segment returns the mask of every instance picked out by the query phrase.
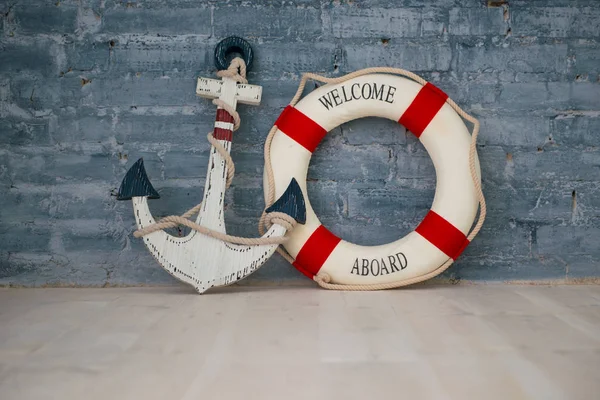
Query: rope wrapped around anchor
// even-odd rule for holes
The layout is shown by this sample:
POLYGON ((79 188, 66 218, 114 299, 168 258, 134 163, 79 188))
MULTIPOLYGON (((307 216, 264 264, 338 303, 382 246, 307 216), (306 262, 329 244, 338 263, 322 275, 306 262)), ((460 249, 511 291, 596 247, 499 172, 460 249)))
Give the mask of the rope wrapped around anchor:
MULTIPOLYGON (((202 204, 201 202, 181 215, 173 215, 165 217, 153 224, 134 232, 134 237, 139 238, 154 232, 183 225, 202 234, 233 244, 250 245, 261 245, 280 244, 286 241, 288 237, 247 238, 224 234, 200 225, 189 219, 200 211, 202 204)), ((279 224, 289 231, 295 227, 297 222, 293 217, 281 212, 273 212, 267 213, 263 211, 260 221, 262 228, 268 229, 274 224, 279 224)), ((242 58, 236 57, 231 62, 228 68, 217 72, 217 76, 230 78, 239 83, 247 83, 246 74, 246 64, 242 58)), ((228 151, 214 138, 212 130, 207 136, 207 140, 224 159, 227 167, 226 190, 230 187, 235 174, 235 165, 228 151)), ((212 103, 228 112, 234 119, 233 132, 239 128, 241 120, 238 112, 228 104, 219 99, 214 99, 212 103)))

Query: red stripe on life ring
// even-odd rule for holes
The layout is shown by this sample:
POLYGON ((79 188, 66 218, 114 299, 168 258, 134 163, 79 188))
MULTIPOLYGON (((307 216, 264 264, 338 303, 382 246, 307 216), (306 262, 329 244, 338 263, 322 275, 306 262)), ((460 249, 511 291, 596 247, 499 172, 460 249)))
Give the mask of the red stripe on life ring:
POLYGON ((293 107, 291 106, 287 106, 277 120, 275 124, 282 132, 312 153, 326 134, 327 131, 307 116, 293 107))
POLYGON ((313 233, 305 243, 299 252, 293 264, 298 270, 307 276, 312 279, 319 271, 327 259, 341 240, 321 224, 313 233))
POLYGON ((446 101, 448 95, 431 83, 427 83, 421 89, 414 100, 400 118, 398 122, 405 127, 418 138, 430 123, 446 101))
POLYGON ((464 250, 470 242, 463 233, 440 215, 431 210, 415 230, 418 233, 452 259, 456 260, 464 250))

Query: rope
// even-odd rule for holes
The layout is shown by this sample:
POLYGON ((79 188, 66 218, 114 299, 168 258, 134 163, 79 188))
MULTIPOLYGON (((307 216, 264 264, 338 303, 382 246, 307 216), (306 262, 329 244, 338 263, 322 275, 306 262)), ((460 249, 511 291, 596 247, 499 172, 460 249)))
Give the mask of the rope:
MULTIPOLYGON (((198 213, 202 206, 201 202, 180 216, 173 215, 162 218, 157 222, 134 232, 134 237, 139 238, 154 232, 182 225, 200 233, 232 244, 251 245, 268 245, 285 243, 287 237, 247 238, 229 235, 207 228, 188 219, 198 213)), ((235 174, 235 165, 228 150, 216 139, 210 131, 207 136, 208 141, 223 158, 227 167, 226 190, 230 187, 235 174)), ((216 76, 232 78, 239 83, 247 83, 245 62, 237 56, 231 62, 227 70, 218 71, 216 76)), ((274 224, 279 224, 289 231, 295 227, 296 221, 290 216, 284 213, 276 212, 265 214, 264 210, 261 219, 263 225, 269 228, 274 224)), ((238 112, 230 105, 219 99, 214 99, 212 103, 227 111, 234 119, 233 132, 239 128, 241 120, 238 112)))
MULTIPOLYGON (((449 98, 445 101, 463 118, 473 124, 472 136, 469 153, 469 166, 480 208, 478 220, 467 237, 470 242, 480 231, 486 216, 486 204, 481 185, 478 177, 476 165, 476 143, 480 126, 478 120, 464 111, 453 100, 449 98)), ((378 284, 352 285, 332 284, 330 276, 322 271, 313 278, 320 286, 326 289, 353 291, 380 290, 401 287, 424 281, 436 276, 446 270, 454 262, 451 258, 432 272, 410 279, 378 284)), ((424 86, 428 82, 412 72, 403 69, 387 67, 374 67, 364 69, 336 78, 330 78, 311 73, 303 74, 297 91, 289 105, 294 106, 300 99, 307 81, 312 80, 327 83, 340 83, 364 75, 374 73, 387 73, 408 77, 424 86)), ((275 193, 273 172, 270 157, 270 149, 273 138, 278 129, 275 124, 270 131, 266 140, 264 154, 268 188, 267 189, 267 207, 274 202, 275 193)), ((263 234, 268 217, 263 211, 259 224, 259 232, 263 234)), ((277 251, 290 263, 296 261, 281 246, 277 251)))
POLYGON ((246 65, 243 59, 239 57, 235 57, 231 62, 227 70, 223 70, 217 71, 217 76, 222 78, 227 77, 236 80, 236 82, 241 83, 247 84, 248 82, 246 78, 246 65))

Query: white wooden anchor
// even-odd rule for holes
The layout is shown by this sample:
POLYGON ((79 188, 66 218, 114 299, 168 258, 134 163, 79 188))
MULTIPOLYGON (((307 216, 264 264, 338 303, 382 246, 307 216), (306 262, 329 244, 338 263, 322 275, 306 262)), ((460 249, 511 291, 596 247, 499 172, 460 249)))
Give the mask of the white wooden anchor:
MULTIPOLYGON (((228 285, 241 279, 255 271, 274 253, 279 244, 251 245, 243 245, 226 242, 193 230, 185 237, 172 236, 161 230, 144 235, 143 241, 154 257, 165 270, 178 279, 193 286, 200 294, 212 287, 228 285)), ((227 163, 215 147, 211 146, 208 168, 202 206, 196 219, 196 223, 217 232, 226 233, 224 218, 224 198, 227 176, 227 163)), ((148 179, 143 164, 143 159, 139 159, 128 171, 119 190, 117 200, 132 200, 137 228, 142 229, 156 223, 148 207, 148 200, 159 197, 148 179)), ((199 77, 196 90, 198 95, 209 98, 217 98, 235 109, 237 102, 255 105, 260 104, 262 88, 255 85, 239 84, 232 78, 224 77, 221 81, 199 77)), ((283 212, 299 222, 304 224, 306 216, 303 195, 296 181, 292 180, 287 190, 266 212, 283 212)), ((233 116, 220 106, 217 110, 213 136, 230 153, 231 145, 234 122, 233 116)), ((284 237, 287 228, 275 222, 261 238, 284 237)), ((248 44, 242 53, 248 68, 251 63, 252 55, 248 44)), ((240 52, 239 38, 235 38, 234 45, 235 51, 240 52)), ((222 65, 217 62, 218 68, 223 69, 222 65)))

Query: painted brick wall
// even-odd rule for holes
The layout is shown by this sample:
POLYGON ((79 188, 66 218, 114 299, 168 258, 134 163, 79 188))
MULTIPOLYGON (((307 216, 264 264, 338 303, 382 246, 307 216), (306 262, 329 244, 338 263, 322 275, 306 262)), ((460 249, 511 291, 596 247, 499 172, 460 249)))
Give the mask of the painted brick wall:
MULTIPOLYGON (((413 70, 437 85, 483 122, 479 152, 490 215, 480 235, 456 265, 445 274, 445 278, 482 280, 549 279, 561 280, 600 276, 600 0, 533 0, 487 1, 476 0, 234 1, 159 0, 143 1, 80 0, 54 1, 15 0, 1 2, 0 41, 0 283, 29 285, 52 284, 162 284, 174 281, 156 265, 140 241, 131 236, 134 224, 130 203, 116 202, 114 194, 129 165, 143 155, 151 180, 163 197, 150 204, 157 216, 182 212, 200 200, 209 148, 204 137, 214 118, 214 106, 194 95, 195 77, 214 74, 212 50, 217 41, 230 34, 242 35, 254 43, 257 59, 249 81, 264 86, 264 101, 260 107, 240 106, 243 127, 235 137, 233 154, 238 174, 227 196, 226 219, 230 233, 253 236, 262 207, 262 145, 269 128, 294 93, 301 72, 310 71, 336 76, 364 67, 388 65, 413 70)), ((412 230, 427 211, 434 195, 435 177, 431 161, 415 138, 390 121, 367 119, 345 125, 331 133, 315 154, 309 172, 311 201, 325 224, 334 232, 351 241, 368 245, 389 242, 412 230)), ((304 278, 276 255, 252 280, 282 281, 304 278)))

